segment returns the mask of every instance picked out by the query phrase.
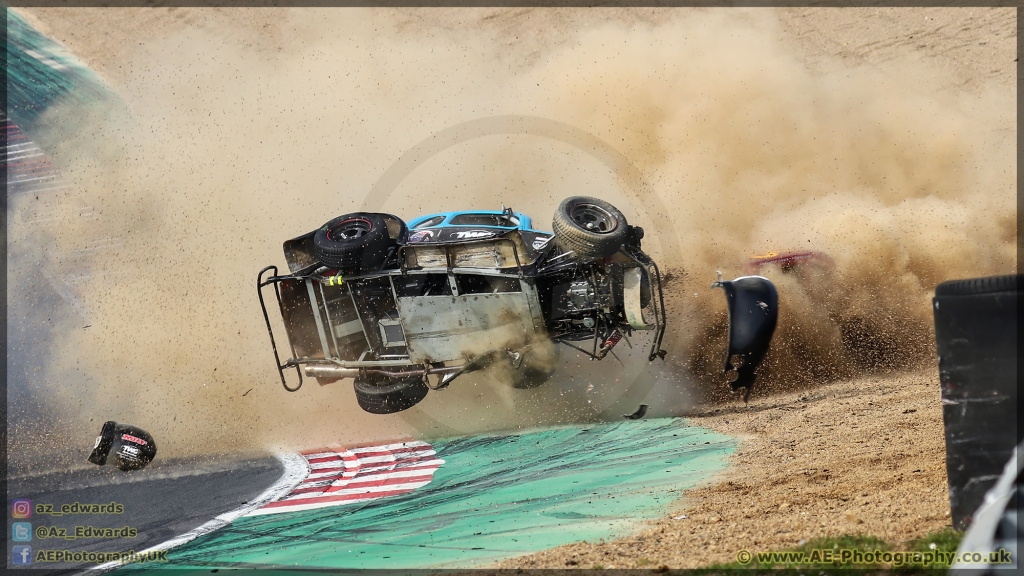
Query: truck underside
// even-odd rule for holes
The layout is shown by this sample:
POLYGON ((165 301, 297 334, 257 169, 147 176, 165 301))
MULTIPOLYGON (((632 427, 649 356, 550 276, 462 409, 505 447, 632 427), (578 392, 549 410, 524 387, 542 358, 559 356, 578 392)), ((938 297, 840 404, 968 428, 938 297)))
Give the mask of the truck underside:
POLYGON ((525 249, 522 257, 517 252, 525 245, 515 230, 502 237, 435 246, 407 246, 395 253, 399 266, 374 273, 342 276, 339 272, 316 264, 281 277, 273 266, 260 273, 259 286, 275 285, 293 356, 282 368, 301 367, 300 376, 315 377, 322 383, 358 376, 361 370, 382 376, 439 375, 438 387, 449 384, 456 375, 479 368, 502 355, 515 362, 541 341, 567 342, 591 341, 589 349, 573 346, 595 357, 603 357, 605 344, 616 332, 627 337, 633 329, 656 330, 651 357, 664 353, 658 348, 664 329, 664 314, 657 268, 643 253, 626 247, 601 263, 583 265, 554 248, 542 254, 525 249), (498 267, 503 249, 511 251, 509 268, 498 267), (477 267, 485 254, 493 268, 477 267))

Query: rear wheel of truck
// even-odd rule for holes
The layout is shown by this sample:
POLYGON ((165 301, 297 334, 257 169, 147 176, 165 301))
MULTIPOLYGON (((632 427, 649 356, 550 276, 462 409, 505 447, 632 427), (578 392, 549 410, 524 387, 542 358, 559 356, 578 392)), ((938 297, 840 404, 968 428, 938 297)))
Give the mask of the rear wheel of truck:
POLYGON ((429 389, 419 376, 390 379, 386 377, 372 375, 365 377, 357 377, 354 382, 354 388, 358 404, 367 412, 375 414, 390 414, 399 412, 412 407, 421 401, 426 395, 429 389))
POLYGON ((568 197, 560 204, 553 217, 553 229, 556 241, 561 248, 567 251, 574 251, 578 257, 586 259, 598 259, 610 256, 616 252, 626 240, 629 231, 625 217, 619 210, 609 203, 596 198, 582 196, 568 197))
POLYGON ((315 232, 313 239, 314 251, 319 262, 328 267, 357 273, 375 270, 382 264, 387 254, 390 243, 386 222, 380 214, 372 213, 351 213, 334 219, 328 222, 315 232))
POLYGON ((553 342, 548 341, 535 344, 526 352, 521 365, 518 369, 513 368, 511 376, 511 387, 517 389, 529 389, 538 387, 546 383, 555 372, 560 360, 560 347, 553 342))

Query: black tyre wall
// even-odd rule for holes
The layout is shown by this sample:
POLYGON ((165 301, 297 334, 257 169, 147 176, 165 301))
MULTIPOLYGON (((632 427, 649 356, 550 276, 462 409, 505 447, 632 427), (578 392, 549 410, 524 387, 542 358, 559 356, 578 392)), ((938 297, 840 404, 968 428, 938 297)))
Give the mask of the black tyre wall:
POLYGON ((1021 431, 1018 426, 1017 360, 1020 351, 1017 335, 1017 307, 1022 276, 1014 275, 944 282, 937 287, 933 302, 944 421, 951 514, 954 527, 960 530, 969 525, 986 492, 995 482, 1016 445, 1021 441, 1021 431))

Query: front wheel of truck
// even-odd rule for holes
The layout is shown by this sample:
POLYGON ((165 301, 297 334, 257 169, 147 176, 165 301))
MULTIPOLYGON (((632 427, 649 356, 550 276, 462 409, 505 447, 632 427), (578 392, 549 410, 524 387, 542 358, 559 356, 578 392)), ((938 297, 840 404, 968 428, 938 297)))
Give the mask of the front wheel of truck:
POLYGON ((366 411, 373 414, 390 414, 400 412, 412 407, 421 401, 426 395, 429 389, 420 376, 415 376, 392 379, 384 376, 369 375, 357 377, 354 382, 354 388, 358 404, 366 411))
POLYGON ((552 224, 556 242, 563 250, 575 252, 578 257, 585 260, 606 258, 617 252, 628 237, 630 229, 623 214, 611 204, 596 198, 580 196, 566 198, 559 206, 554 215, 552 224))

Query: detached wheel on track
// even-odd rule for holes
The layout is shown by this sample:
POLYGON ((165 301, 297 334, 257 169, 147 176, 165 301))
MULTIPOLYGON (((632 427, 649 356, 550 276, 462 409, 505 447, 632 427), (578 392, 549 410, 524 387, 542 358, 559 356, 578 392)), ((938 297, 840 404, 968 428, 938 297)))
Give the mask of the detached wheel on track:
POLYGON ((412 407, 423 400, 429 390, 420 377, 410 377, 392 380, 384 377, 370 376, 356 378, 354 382, 354 388, 358 404, 367 412, 375 414, 390 414, 400 412, 412 407))
POLYGON ((560 204, 553 217, 553 229, 556 241, 562 249, 574 251, 582 259, 598 259, 607 257, 617 252, 626 239, 629 231, 625 217, 619 210, 609 203, 596 198, 581 196, 574 196, 566 199, 560 204))
POLYGON ((386 222, 380 214, 372 213, 351 213, 331 220, 316 231, 313 237, 314 250, 319 262, 326 266, 343 270, 360 272, 374 270, 382 264, 386 256, 390 243, 386 222))

